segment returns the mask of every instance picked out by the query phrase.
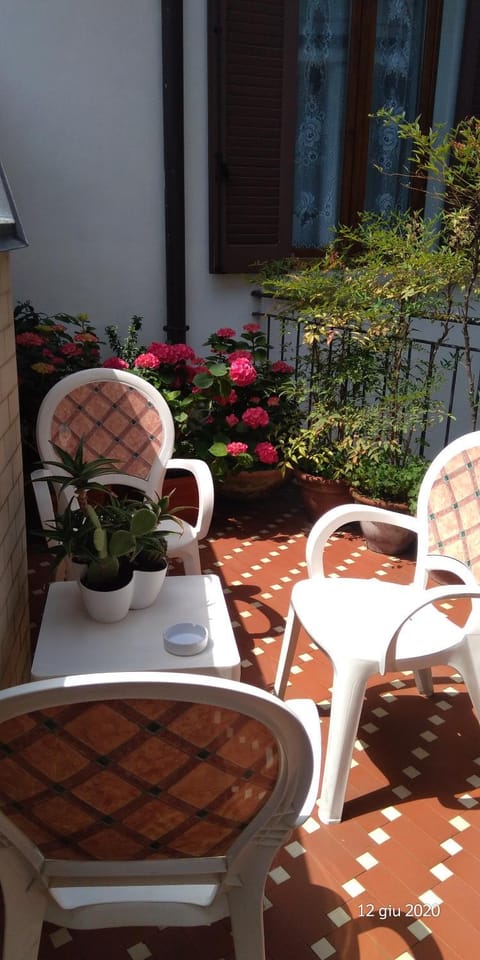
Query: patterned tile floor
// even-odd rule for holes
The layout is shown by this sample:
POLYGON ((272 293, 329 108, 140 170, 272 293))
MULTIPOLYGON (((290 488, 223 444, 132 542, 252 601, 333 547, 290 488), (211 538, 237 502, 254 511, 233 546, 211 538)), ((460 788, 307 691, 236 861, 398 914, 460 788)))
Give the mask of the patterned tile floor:
MULTIPOLYGON (((325 960, 336 957, 351 960, 468 960, 477 956, 480 931, 480 731, 460 678, 441 668, 435 671, 435 696, 427 701, 416 693, 411 675, 399 674, 373 680, 368 686, 342 824, 321 826, 316 813, 293 837, 273 863, 266 887, 265 931, 267 960, 325 960)), ((273 683, 292 583, 305 576, 305 539, 310 527, 293 491, 287 489, 274 500, 250 506, 218 503, 210 540, 202 552, 203 570, 220 574, 241 653, 244 681, 268 687, 273 683)), ((147 928, 75 933, 45 925, 39 960, 181 960, 195 955, 200 960, 234 960, 228 921, 210 927, 186 930, 147 928)), ((357 533, 338 534, 328 549, 331 576, 367 576, 409 582, 413 561, 370 553, 357 533)), ((325 742, 328 730, 331 671, 326 657, 301 636, 286 696, 312 696, 318 704, 325 742)), ((42 556, 31 553, 32 637, 41 614, 49 572, 42 556)))

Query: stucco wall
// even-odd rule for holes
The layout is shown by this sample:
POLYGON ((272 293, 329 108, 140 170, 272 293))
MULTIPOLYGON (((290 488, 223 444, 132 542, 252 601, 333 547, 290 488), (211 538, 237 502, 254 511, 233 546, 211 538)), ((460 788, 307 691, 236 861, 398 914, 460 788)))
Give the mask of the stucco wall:
POLYGON ((0 252, 0 585, 0 686, 5 687, 25 680, 29 677, 30 651, 26 551, 22 464, 18 410, 18 396, 10 278, 9 254, 0 252))
MULTIPOLYGON (((13 264, 14 300, 30 298, 37 308, 48 312, 87 312, 100 331, 111 322, 125 330, 133 313, 143 315, 145 339, 162 339, 165 318, 164 183, 162 97, 161 0, 40 0, 2 0, 2 29, 0 33, 0 77, 1 159, 8 174, 30 246, 13 264)), ((207 97, 206 0, 185 0, 185 83, 187 318, 190 342, 197 348, 216 326, 247 323, 251 309, 250 284, 240 277, 212 277, 208 272, 207 97)))
POLYGON ((141 314, 158 337, 165 319, 161 39, 161 6, 159 0, 40 0, 1 0, 0 77, 1 155, 30 246, 13 264, 14 299, 30 298, 39 309, 47 311, 87 312, 101 330, 106 323, 126 324, 133 313, 141 314))

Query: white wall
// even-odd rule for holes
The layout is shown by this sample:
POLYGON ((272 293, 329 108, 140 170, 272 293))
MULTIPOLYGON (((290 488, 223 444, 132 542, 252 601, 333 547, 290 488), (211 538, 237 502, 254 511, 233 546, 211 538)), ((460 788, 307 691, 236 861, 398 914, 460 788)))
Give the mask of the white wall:
MULTIPOLYGON (((164 338, 165 310, 164 194, 161 47, 161 0, 0 0, 0 152, 30 245, 14 262, 14 300, 29 298, 38 309, 48 312, 87 312, 100 334, 107 323, 117 323, 124 332, 133 313, 143 315, 143 340, 164 338)), ((253 306, 248 279, 208 274, 207 81, 206 0, 185 0, 185 88, 187 319, 190 341, 197 350, 211 331, 223 324, 239 328, 249 320, 253 306)))
POLYGON ((100 333, 108 322, 126 326, 133 313, 143 315, 150 335, 160 339, 165 316, 161 40, 161 8, 159 0, 0 0, 0 152, 30 246, 13 260, 14 300, 30 298, 36 307, 47 312, 87 312, 100 333))

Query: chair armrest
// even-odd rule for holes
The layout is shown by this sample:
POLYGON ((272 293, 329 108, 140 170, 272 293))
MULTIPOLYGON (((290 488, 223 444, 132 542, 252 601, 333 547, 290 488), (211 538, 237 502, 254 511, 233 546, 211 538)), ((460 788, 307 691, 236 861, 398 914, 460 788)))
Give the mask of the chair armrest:
POLYGON ((174 469, 180 469, 191 473, 194 477, 196 482, 198 493, 198 516, 197 521, 193 528, 196 538, 202 539, 208 534, 213 513, 214 501, 214 491, 213 478, 209 466, 205 461, 198 459, 173 458, 167 462, 167 470, 174 469))
POLYGON ((384 523, 410 530, 416 534, 418 531, 417 517, 376 507, 353 504, 336 507, 328 511, 317 520, 313 526, 307 539, 306 552, 307 565, 309 576, 324 575, 323 555, 327 541, 338 528, 348 523, 366 521, 373 521, 379 523, 384 523))
POLYGON ((51 471, 47 468, 39 468, 31 473, 30 478, 32 483, 36 504, 42 529, 54 521, 55 511, 49 482, 52 476, 51 471))
POLYGON ((300 826, 310 817, 318 796, 322 755, 321 746, 320 720, 315 702, 308 699, 290 699, 283 702, 297 717, 306 731, 310 740, 313 759, 313 769, 310 787, 301 809, 292 826, 296 827, 300 826))
MULTIPOLYGON (((396 661, 396 646, 401 631, 406 624, 410 620, 423 609, 432 604, 438 602, 457 599, 480 599, 480 588, 477 583, 475 589, 471 586, 445 585, 418 592, 417 598, 421 597, 413 606, 409 606, 408 612, 402 618, 385 649, 385 654, 380 660, 380 673, 384 674, 393 668, 396 661)), ((474 630, 480 629, 476 623, 474 630)), ((425 660, 425 655, 420 655, 421 659, 425 660)), ((458 628, 466 631, 466 628, 458 628)))

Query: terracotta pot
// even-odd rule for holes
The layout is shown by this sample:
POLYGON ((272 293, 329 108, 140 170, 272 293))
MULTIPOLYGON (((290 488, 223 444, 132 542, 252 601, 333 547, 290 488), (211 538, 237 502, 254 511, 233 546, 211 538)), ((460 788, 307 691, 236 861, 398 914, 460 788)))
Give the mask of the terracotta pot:
POLYGON ((295 479, 300 492, 303 505, 310 520, 315 521, 330 509, 353 502, 349 487, 345 481, 339 480, 332 480, 295 470, 295 479))
MULTIPOLYGON (((360 526, 368 548, 373 551, 391 556, 400 556, 410 550, 416 538, 413 532, 397 526, 373 521, 361 521, 360 526)), ((399 503, 370 498, 351 487, 351 495, 354 502, 364 505, 387 509, 397 513, 410 514, 410 510, 407 504, 399 503)))
POLYGON ((239 500, 256 500, 266 497, 285 483, 285 475, 283 471, 275 470, 247 470, 229 474, 221 481, 216 482, 216 493, 220 496, 230 499, 239 500))

